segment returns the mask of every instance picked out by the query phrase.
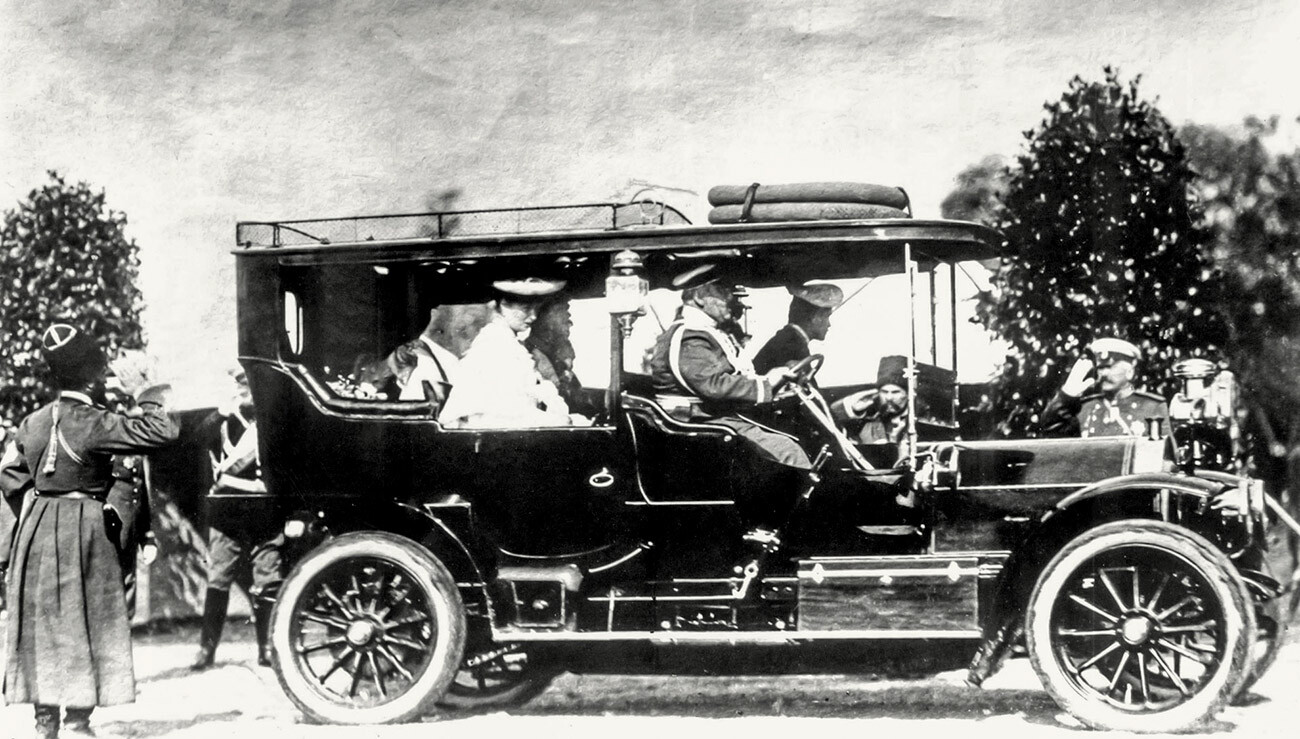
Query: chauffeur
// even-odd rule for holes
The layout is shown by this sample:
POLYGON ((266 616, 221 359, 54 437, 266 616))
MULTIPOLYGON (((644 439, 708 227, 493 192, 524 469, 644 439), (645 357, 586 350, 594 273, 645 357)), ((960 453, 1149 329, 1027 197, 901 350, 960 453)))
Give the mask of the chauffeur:
POLYGON ((1168 426, 1168 413, 1166 403, 1160 396, 1133 388, 1133 380, 1140 351, 1133 343, 1114 338, 1103 338, 1092 342, 1087 349, 1092 358, 1083 357, 1076 361, 1062 387, 1044 410, 1040 430, 1047 436, 1135 436, 1147 434, 1147 419, 1159 419, 1163 429, 1168 426), (1095 392, 1087 392, 1095 386, 1095 392))
POLYGON ((762 373, 779 366, 790 366, 810 356, 810 340, 824 340, 830 327, 830 315, 844 300, 843 291, 835 285, 818 283, 787 288, 792 296, 788 314, 788 324, 771 337, 754 357, 753 363, 755 371, 762 373))
POLYGON ((60 725, 59 706, 67 708, 64 726, 73 732, 88 733, 93 707, 133 702, 135 694, 131 647, 119 554, 108 532, 104 499, 113 481, 113 454, 144 453, 175 440, 180 427, 165 407, 166 387, 134 388, 141 411, 138 417, 127 416, 100 407, 95 398, 102 394, 106 361, 95 340, 71 325, 57 323, 45 331, 41 343, 60 396, 22 421, 0 465, 0 490, 9 501, 25 499, 12 548, 0 556, 0 566, 11 551, 13 560, 9 580, 10 614, 4 688, 6 703, 34 702, 38 737, 58 737, 60 725))
MULTIPOLYGON (((719 327, 730 315, 729 303, 734 287, 720 283, 712 265, 702 265, 673 279, 673 286, 683 288, 681 316, 658 338, 651 357, 650 368, 657 399, 669 412, 692 420, 727 426, 758 449, 766 457, 798 473, 812 468, 808 456, 793 437, 763 425, 744 414, 772 401, 775 386, 791 375, 783 364, 761 375, 742 357, 733 339, 719 327)), ((745 540, 770 551, 780 545, 775 530, 781 521, 754 519, 745 540)))

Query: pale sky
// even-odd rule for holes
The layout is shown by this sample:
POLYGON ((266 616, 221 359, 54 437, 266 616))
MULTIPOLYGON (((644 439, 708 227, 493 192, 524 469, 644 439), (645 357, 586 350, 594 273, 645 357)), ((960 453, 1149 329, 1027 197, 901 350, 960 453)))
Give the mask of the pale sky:
MULTIPOLYGON (((918 216, 933 218, 957 171, 991 153, 1011 155, 1075 74, 1100 80, 1104 64, 1143 78, 1142 88, 1173 122, 1234 124, 1247 115, 1300 115, 1300 4, 1292 0, 1025 0, 1011 1, 781 0, 546 3, 533 0, 467 1, 122 0, 87 4, 57 0, 0 0, 0 207, 11 208, 53 170, 107 191, 109 205, 129 214, 129 233, 141 244, 148 339, 169 373, 193 383, 195 396, 215 384, 234 355, 233 225, 240 219, 286 219, 421 210, 431 192, 458 186, 466 209, 628 198, 646 183, 684 189, 668 198, 696 222, 705 221, 704 191, 718 183, 854 180, 900 185, 911 193, 918 216)), ((965 342, 988 343, 975 332, 965 342)))

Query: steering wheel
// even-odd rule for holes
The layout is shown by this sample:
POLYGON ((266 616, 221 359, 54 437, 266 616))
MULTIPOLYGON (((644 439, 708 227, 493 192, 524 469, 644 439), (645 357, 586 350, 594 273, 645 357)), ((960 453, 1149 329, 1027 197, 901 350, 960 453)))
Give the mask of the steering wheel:
POLYGON ((824 354, 812 354, 790 367, 791 376, 788 382, 807 388, 824 363, 824 354))

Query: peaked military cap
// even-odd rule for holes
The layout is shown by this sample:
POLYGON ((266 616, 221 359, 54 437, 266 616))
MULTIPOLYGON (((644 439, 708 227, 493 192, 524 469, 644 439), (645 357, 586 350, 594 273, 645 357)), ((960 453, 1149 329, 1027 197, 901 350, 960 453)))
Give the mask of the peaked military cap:
POLYGON ((1123 360, 1134 362, 1140 358, 1140 351, 1137 346, 1127 341, 1116 338, 1101 338, 1094 341, 1089 345, 1088 350, 1098 364, 1108 364, 1123 360))
POLYGON ((672 277, 671 284, 674 289, 686 289, 698 287, 715 282, 721 278, 721 274, 717 270, 717 265, 713 263, 706 263, 695 266, 672 277))

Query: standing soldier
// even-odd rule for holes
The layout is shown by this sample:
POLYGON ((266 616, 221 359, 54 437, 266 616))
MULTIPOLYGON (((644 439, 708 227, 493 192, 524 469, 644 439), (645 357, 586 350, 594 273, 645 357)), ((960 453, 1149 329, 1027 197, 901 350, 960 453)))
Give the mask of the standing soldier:
POLYGON ((89 718, 95 706, 134 702, 135 691, 130 638, 118 551, 108 532, 113 513, 103 505, 112 481, 113 454, 140 454, 176 440, 180 426, 166 408, 167 387, 150 387, 137 393, 140 416, 131 417, 102 408, 95 399, 103 397, 106 358, 94 339, 70 325, 57 323, 43 333, 42 347, 59 393, 57 399, 23 419, 0 466, 0 489, 8 500, 30 494, 16 527, 9 578, 10 615, 4 688, 6 703, 34 703, 39 737, 58 737, 61 706, 66 707, 65 728, 89 735, 89 718))
POLYGON ((200 638, 200 648, 191 669, 201 670, 212 666, 227 614, 230 587, 238 580, 248 593, 253 610, 259 665, 270 666, 271 658, 268 636, 270 616, 279 587, 284 577, 282 551, 285 541, 281 525, 275 519, 248 515, 248 503, 267 494, 262 481, 254 410, 246 376, 241 367, 231 372, 236 386, 234 409, 216 411, 201 425, 200 434, 207 441, 214 480, 206 501, 208 524, 208 579, 200 638))
MULTIPOLYGON (((137 583, 136 573, 138 560, 147 566, 155 560, 157 551, 156 539, 151 526, 151 513, 148 484, 148 459, 141 455, 115 455, 113 459, 113 484, 107 495, 105 506, 116 515, 116 521, 110 515, 110 535, 118 546, 125 590, 128 620, 134 619, 136 607, 137 583)), ((149 359, 143 352, 126 351, 110 364, 110 375, 107 386, 107 406, 115 412, 138 417, 141 411, 124 387, 152 374, 149 359)))
POLYGON ((1168 413, 1165 401, 1159 395, 1135 389, 1133 382, 1140 353, 1135 344, 1114 338, 1101 338, 1091 343, 1088 348, 1089 357, 1082 357, 1076 361, 1062 387, 1044 410, 1040 430, 1045 436, 1139 436, 1145 434, 1148 419, 1158 419, 1167 430, 1168 413))

